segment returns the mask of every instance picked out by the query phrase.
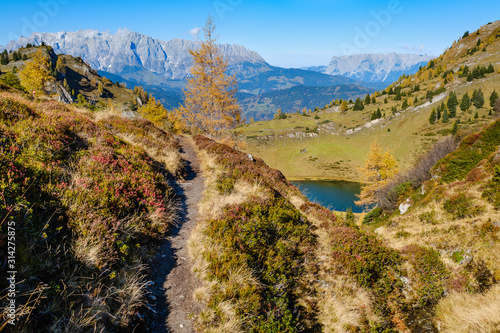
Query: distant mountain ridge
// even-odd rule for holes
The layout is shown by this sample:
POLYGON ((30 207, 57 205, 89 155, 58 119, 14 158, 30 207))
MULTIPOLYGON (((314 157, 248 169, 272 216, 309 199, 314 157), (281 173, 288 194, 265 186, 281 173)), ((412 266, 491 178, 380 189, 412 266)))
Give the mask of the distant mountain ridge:
MULTIPOLYGON (((327 98, 344 98, 366 94, 366 89, 382 89, 402 74, 411 74, 418 70, 418 62, 415 68, 410 66, 413 62, 407 57, 396 57, 389 55, 389 62, 386 55, 378 55, 379 61, 367 60, 360 66, 359 56, 349 57, 340 57, 328 66, 318 66, 306 69, 281 68, 270 65, 256 52, 239 45, 224 44, 219 47, 228 64, 228 72, 237 76, 241 97, 254 94, 241 102, 245 114, 256 114, 256 118, 267 119, 280 107, 290 113, 300 106, 322 106, 327 98), (307 103, 303 102, 305 95, 318 100, 307 103), (260 95, 281 90, 284 92, 272 94, 272 98, 260 95), (349 85, 342 90, 329 89, 344 85, 349 85), (290 94, 291 104, 286 99, 286 94, 290 94), (301 89, 289 90, 300 85, 301 89), (302 87, 316 87, 316 89, 306 89, 302 87), (252 110, 258 105, 259 110, 252 110), (274 103, 266 103, 272 99, 274 103)), ((198 47, 201 42, 178 39, 163 41, 136 32, 120 31, 114 34, 90 29, 73 32, 35 33, 28 37, 22 37, 17 41, 12 41, 6 46, 6 50, 15 50, 28 44, 39 45, 43 42, 52 47, 55 53, 71 55, 82 59, 100 74, 114 81, 125 82, 129 87, 142 86, 157 97, 169 109, 177 107, 182 101, 183 94, 181 89, 185 87, 193 62, 189 50, 198 47)))
MULTIPOLYGON (((189 70, 192 65, 192 59, 188 49, 193 49, 200 45, 200 41, 192 41, 181 39, 173 39, 169 41, 163 41, 135 32, 120 32, 113 34, 90 29, 73 32, 41 33, 34 33, 28 37, 22 37, 17 41, 11 41, 5 48, 9 50, 15 50, 29 43, 39 45, 43 42, 53 47, 56 53, 69 54, 76 57, 80 57, 94 69, 115 74, 119 74, 133 69, 137 71, 146 70, 163 77, 168 80, 184 80, 189 74, 189 70)), ((229 63, 228 69, 230 73, 234 73, 239 77, 249 77, 270 70, 271 66, 256 52, 239 45, 222 44, 220 48, 222 53, 229 63)))
POLYGON ((350 84, 364 85, 357 80, 356 80, 337 75, 329 75, 313 71, 300 69, 291 69, 275 67, 271 70, 249 78, 239 80, 239 87, 240 91, 254 94, 258 94, 277 90, 288 89, 295 86, 300 86, 300 85, 313 87, 322 86, 334 86, 350 84))
POLYGON ((333 57, 326 69, 324 73, 332 75, 340 75, 359 80, 369 82, 383 82, 389 84, 397 80, 403 74, 411 75, 417 72, 420 66, 424 66, 434 57, 429 55, 406 54, 390 53, 388 54, 364 54, 358 55, 333 57))

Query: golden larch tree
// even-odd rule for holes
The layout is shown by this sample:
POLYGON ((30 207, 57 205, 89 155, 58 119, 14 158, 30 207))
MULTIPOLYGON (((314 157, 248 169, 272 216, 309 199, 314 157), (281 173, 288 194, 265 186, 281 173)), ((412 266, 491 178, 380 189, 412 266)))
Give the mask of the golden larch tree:
POLYGON ((205 133, 220 139, 226 137, 231 129, 240 124, 241 120, 240 109, 235 96, 237 89, 237 82, 234 75, 226 75, 227 62, 223 57, 216 43, 215 26, 213 20, 210 16, 204 29, 204 39, 199 48, 189 51, 193 58, 194 64, 190 71, 191 77, 185 90, 184 103, 175 112, 191 133, 205 133))
POLYGON ((340 104, 340 109, 341 113, 345 113, 349 109, 348 102, 345 100, 343 100, 340 104))
POLYGON ((19 75, 22 86, 27 89, 31 93, 34 89, 37 95, 41 94, 45 94, 45 90, 46 84, 54 80, 50 70, 50 64, 47 56, 44 55, 40 48, 35 54, 32 59, 32 60, 28 62, 20 72, 19 75))
POLYGON ((364 164, 364 167, 360 168, 359 170, 365 183, 361 186, 361 192, 358 196, 359 200, 355 202, 356 205, 361 206, 365 206, 374 204, 377 201, 375 196, 377 191, 388 183, 397 173, 398 169, 396 161, 390 153, 382 150, 377 143, 372 144, 370 152, 367 159, 364 164))
POLYGON ((159 127, 163 127, 166 119, 168 118, 167 113, 168 113, 164 106, 151 95, 150 94, 147 100, 147 103, 140 107, 138 111, 139 115, 144 118, 147 119, 159 127))

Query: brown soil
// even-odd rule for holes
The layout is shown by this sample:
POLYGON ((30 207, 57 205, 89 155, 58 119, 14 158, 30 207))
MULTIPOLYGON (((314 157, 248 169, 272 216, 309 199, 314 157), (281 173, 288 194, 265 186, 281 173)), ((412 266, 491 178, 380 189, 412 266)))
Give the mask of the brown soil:
POLYGON ((182 147, 187 174, 184 181, 172 185, 177 190, 180 210, 178 224, 172 228, 170 235, 167 240, 159 249, 156 260, 152 265, 154 283, 149 301, 153 304, 152 310, 155 312, 148 324, 148 332, 160 333, 171 332, 194 332, 193 320, 202 310, 202 305, 194 300, 193 293, 197 286, 201 285, 192 272, 192 264, 189 256, 187 244, 192 230, 197 223, 198 215, 198 204, 201 200, 204 189, 204 180, 200 173, 200 164, 191 139, 179 136, 178 139, 182 147))

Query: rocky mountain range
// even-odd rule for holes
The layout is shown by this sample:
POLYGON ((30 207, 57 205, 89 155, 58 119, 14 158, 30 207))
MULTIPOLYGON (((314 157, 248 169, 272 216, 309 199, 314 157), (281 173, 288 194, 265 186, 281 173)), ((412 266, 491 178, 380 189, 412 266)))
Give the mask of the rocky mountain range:
MULTIPOLYGON (((17 41, 12 41, 5 47, 9 50, 15 50, 29 43, 39 45, 43 42, 53 47, 54 51, 58 54, 62 53, 80 57, 94 69, 115 74, 146 71, 150 72, 155 76, 160 76, 167 80, 184 80, 189 74, 189 70, 192 65, 192 58, 188 51, 197 47, 201 42, 181 39, 175 39, 168 41, 159 40, 136 32, 126 31, 113 34, 90 29, 73 32, 41 33, 34 33, 28 37, 22 37, 17 41)), ((242 46, 231 44, 219 45, 222 52, 229 64, 229 72, 234 73, 239 77, 250 77, 269 70, 272 68, 257 52, 249 50, 242 46)))
MULTIPOLYGON (((366 89, 381 89, 394 81, 402 74, 412 74, 431 58, 427 56, 391 54, 387 55, 380 54, 362 55, 347 57, 334 57, 329 65, 300 69, 282 68, 270 65, 256 52, 236 44, 222 44, 219 48, 228 62, 228 74, 235 74, 238 79, 240 92, 239 98, 245 114, 253 114, 251 107, 256 105, 256 101, 266 101, 255 116, 262 119, 269 119, 279 107, 285 112, 292 112, 302 104, 305 97, 312 98, 311 104, 317 96, 320 107, 326 99, 357 97, 366 94, 366 89), (264 93, 280 92, 271 98, 264 93), (291 89, 299 86, 315 88, 313 89, 291 89), (332 88, 346 86, 341 91, 332 88)), ((18 49, 28 44, 39 45, 43 42, 52 47, 55 53, 79 57, 102 75, 114 81, 124 82, 130 87, 140 85, 153 94, 168 108, 175 108, 181 103, 183 94, 181 89, 185 87, 193 61, 188 50, 196 48, 201 42, 181 39, 163 41, 140 33, 120 30, 115 34, 90 29, 73 32, 35 33, 28 37, 22 37, 16 41, 12 41, 4 48, 10 51, 18 49)))
POLYGON ((428 55, 406 54, 388 53, 390 54, 367 54, 347 56, 333 57, 326 69, 325 68, 324 73, 332 75, 340 75, 359 80, 369 82, 381 82, 389 84, 395 81, 403 74, 412 74, 416 73, 420 66, 424 66, 434 57, 428 55))

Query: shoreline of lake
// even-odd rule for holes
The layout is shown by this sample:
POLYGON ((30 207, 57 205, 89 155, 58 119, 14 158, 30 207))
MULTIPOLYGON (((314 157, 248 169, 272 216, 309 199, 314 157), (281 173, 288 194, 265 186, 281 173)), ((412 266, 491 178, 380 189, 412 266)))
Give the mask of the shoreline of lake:
POLYGON ((337 182, 356 183, 363 184, 363 182, 357 179, 351 178, 341 178, 321 177, 286 177, 288 181, 292 182, 311 181, 318 181, 333 182, 337 182))
POLYGON ((364 211, 363 207, 356 206, 354 201, 358 200, 357 196, 360 193, 362 184, 358 182, 354 182, 334 180, 309 180, 291 181, 311 202, 317 203, 333 211, 340 213, 345 213, 350 208, 354 213, 359 214, 363 213, 364 211))

